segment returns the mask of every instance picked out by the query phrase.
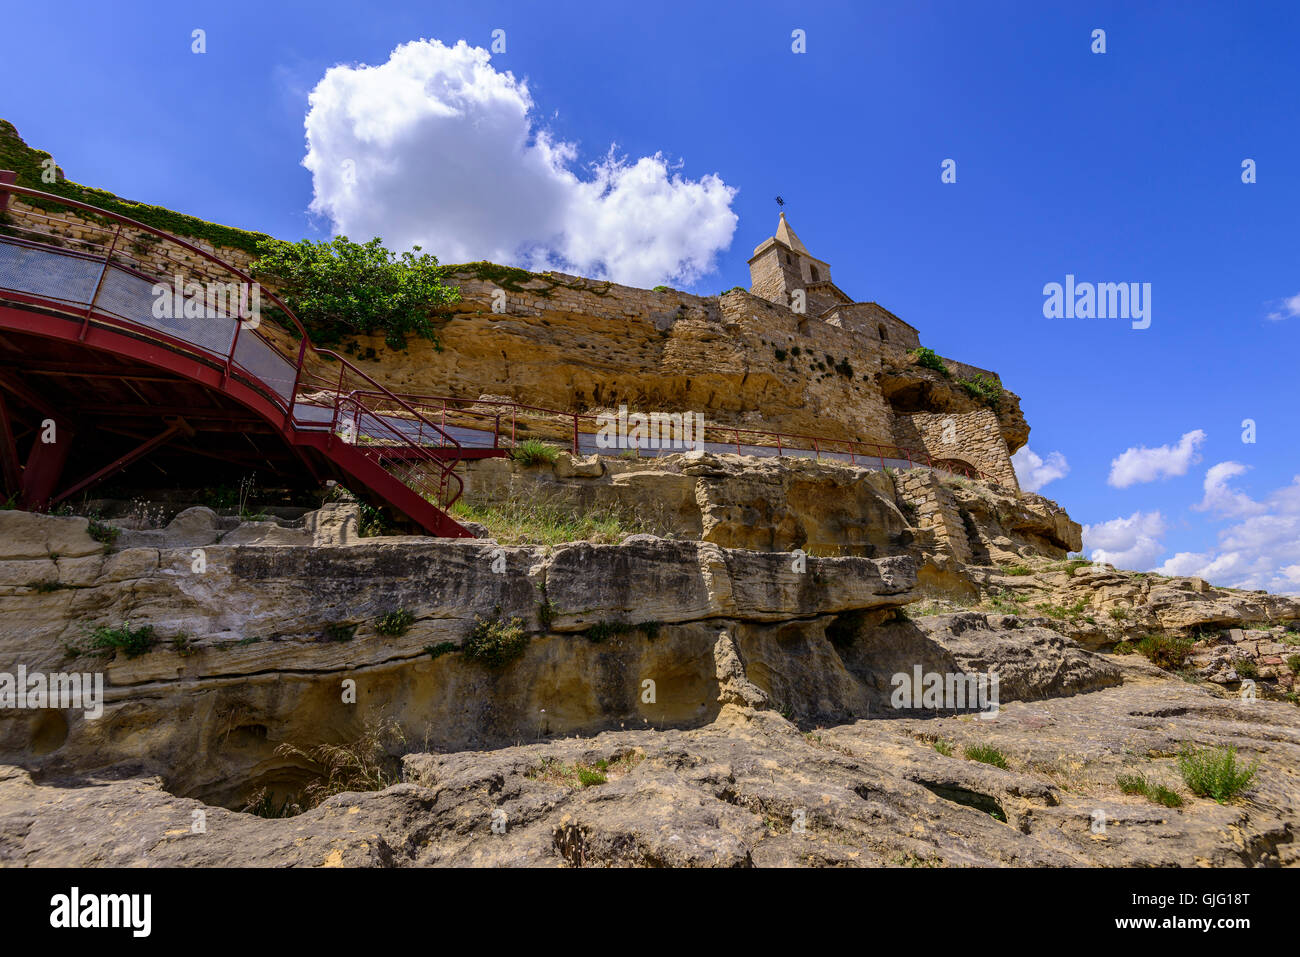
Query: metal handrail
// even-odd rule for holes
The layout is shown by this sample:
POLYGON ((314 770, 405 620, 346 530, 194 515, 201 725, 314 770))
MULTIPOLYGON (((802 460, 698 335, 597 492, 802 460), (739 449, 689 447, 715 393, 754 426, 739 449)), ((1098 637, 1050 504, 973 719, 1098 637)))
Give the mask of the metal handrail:
MULTIPOLYGON (((0 210, 5 209, 10 193, 77 209, 118 224, 110 246, 74 238, 72 242, 107 250, 101 255, 74 250, 58 249, 62 252, 105 265, 84 315, 86 325, 93 314, 103 324, 126 327, 167 343, 176 342, 207 356, 224 360, 227 376, 233 368, 284 409, 283 431, 296 429, 300 421, 294 416, 304 372, 308 355, 340 364, 340 386, 331 394, 335 422, 344 401, 359 405, 364 397, 381 396, 385 403, 395 403, 404 414, 420 422, 421 436, 426 425, 432 434, 440 437, 439 449, 452 451, 436 456, 392 426, 388 428, 397 442, 417 451, 418 460, 437 469, 440 491, 455 483, 456 493, 449 498, 440 493, 436 504, 447 510, 463 492, 463 482, 453 471, 462 458, 460 442, 423 417, 416 409, 337 353, 313 345, 301 321, 274 291, 259 284, 260 291, 292 325, 289 334, 297 333, 299 347, 296 359, 286 355, 277 343, 254 328, 248 329, 278 355, 293 365, 294 379, 286 406, 276 388, 253 372, 237 364, 234 353, 243 324, 236 316, 236 329, 226 355, 109 314, 95 312, 103 278, 110 266, 155 283, 159 278, 145 263, 124 254, 116 247, 123 226, 158 237, 197 256, 251 286, 256 282, 247 272, 195 244, 131 218, 79 201, 0 180, 0 210), (343 390, 342 382, 347 373, 356 377, 370 388, 343 390)), ((7 228, 42 235, 63 242, 68 238, 17 225, 10 220, 7 228)), ((24 210, 21 215, 60 223, 59 219, 40 212, 24 210)), ((25 245, 59 248, 56 244, 17 239, 25 245)), ((366 407, 373 422, 384 422, 383 413, 366 407)), ((162 257, 188 270, 193 266, 172 258, 164 249, 162 257)))
MULTIPOLYGON (((1001 486, 997 479, 972 464, 962 462, 960 470, 940 463, 951 461, 946 457, 911 448, 819 435, 739 428, 725 425, 706 425, 706 429, 729 436, 731 440, 714 443, 773 449, 779 458, 791 451, 811 451, 817 455, 848 454, 852 461, 878 459, 884 468, 884 459, 904 460, 929 468, 947 471, 1001 486), (834 446, 843 446, 846 452, 837 452, 834 446), (742 440, 740 436, 753 436, 755 440, 742 440)), ((494 413, 465 408, 448 407, 449 403, 472 406, 477 405, 511 410, 510 441, 514 445, 517 421, 521 412, 532 412, 553 417, 552 426, 571 420, 573 424, 572 452, 578 454, 579 434, 591 435, 596 429, 580 431, 580 422, 598 422, 602 416, 588 413, 577 413, 497 399, 477 399, 402 393, 401 397, 412 405, 429 409, 432 402, 440 404, 443 423, 448 412, 461 416, 493 419, 494 413)), ((498 425, 494 430, 494 444, 502 435, 498 425)), ((500 422, 500 413, 495 413, 496 422, 500 422)))

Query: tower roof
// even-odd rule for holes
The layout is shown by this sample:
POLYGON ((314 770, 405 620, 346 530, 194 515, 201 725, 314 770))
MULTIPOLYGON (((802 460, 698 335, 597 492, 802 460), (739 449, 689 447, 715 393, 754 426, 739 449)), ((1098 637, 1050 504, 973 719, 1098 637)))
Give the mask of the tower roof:
POLYGON ((806 256, 812 256, 789 225, 783 210, 780 214, 778 227, 775 234, 775 238, 796 251, 806 256))

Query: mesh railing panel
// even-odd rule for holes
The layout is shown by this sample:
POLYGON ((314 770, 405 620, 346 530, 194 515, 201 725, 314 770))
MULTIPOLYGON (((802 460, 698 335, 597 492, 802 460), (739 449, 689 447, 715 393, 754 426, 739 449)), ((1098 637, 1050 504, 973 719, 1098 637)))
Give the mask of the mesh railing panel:
POLYGON ((183 298, 178 315, 170 291, 156 297, 153 292, 155 283, 110 266, 96 301, 96 309, 142 326, 153 329, 197 347, 222 359, 228 356, 237 321, 227 317, 186 316, 185 312, 192 310, 201 314, 204 304, 201 299, 183 298), (155 302, 164 301, 170 308, 158 310, 164 315, 155 315, 155 302), (166 316, 168 310, 174 315, 166 316))
POLYGON ((37 250, 0 237, 0 288, 6 289, 48 299, 84 305, 89 304, 102 269, 101 263, 53 250, 37 250))

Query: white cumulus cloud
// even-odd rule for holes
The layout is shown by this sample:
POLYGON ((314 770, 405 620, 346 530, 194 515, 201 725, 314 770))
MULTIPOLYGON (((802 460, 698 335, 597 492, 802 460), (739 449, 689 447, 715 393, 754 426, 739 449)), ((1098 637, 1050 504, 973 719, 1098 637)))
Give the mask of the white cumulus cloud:
POLYGON ((587 170, 575 172, 576 145, 556 140, 537 122, 534 102, 525 82, 492 67, 488 52, 460 41, 449 47, 436 40, 418 40, 398 46, 379 66, 341 65, 329 68, 311 93, 305 123, 309 150, 302 163, 313 175, 312 211, 330 218, 334 232, 362 242, 378 235, 395 250, 419 245, 448 263, 483 259, 535 269, 559 269, 642 287, 669 281, 687 285, 715 269, 716 255, 730 244, 739 217, 730 209, 736 190, 711 173, 695 180, 682 177, 661 153, 631 161, 617 156, 613 147, 587 170))
POLYGON ((1296 476, 1291 484, 1278 489, 1259 502, 1229 488, 1225 481, 1246 469, 1237 463, 1220 463, 1234 468, 1213 467, 1207 472, 1205 498, 1198 508, 1241 520, 1218 532, 1217 547, 1203 552, 1179 552, 1155 570, 1166 575, 1201 577, 1215 584, 1246 589, 1266 589, 1273 592, 1300 594, 1300 476, 1296 476))
POLYGON ((1163 550, 1160 538, 1168 528, 1161 512, 1137 512, 1131 515, 1096 524, 1085 525, 1083 529, 1083 547, 1093 561, 1111 564, 1118 568, 1146 570, 1163 550))
POLYGON ((1154 448, 1142 447, 1131 447, 1113 460, 1107 482, 1113 487, 1122 488, 1159 479, 1186 474, 1190 466, 1201 460, 1197 450, 1206 438, 1206 433, 1201 430, 1194 430, 1183 435, 1175 446, 1166 445, 1154 448))
POLYGON ((1052 481, 1065 477, 1069 471, 1069 466, 1064 455, 1058 451, 1051 452, 1043 459, 1025 444, 1010 458, 1019 484, 1025 491, 1036 492, 1052 481))
POLYGON ((1204 482, 1204 497, 1200 503, 1191 507, 1198 511, 1209 511, 1224 516, 1241 516, 1260 513, 1266 510, 1265 506, 1256 502, 1244 493, 1230 487, 1229 480, 1248 471, 1251 467, 1232 461, 1226 461, 1208 468, 1204 482))

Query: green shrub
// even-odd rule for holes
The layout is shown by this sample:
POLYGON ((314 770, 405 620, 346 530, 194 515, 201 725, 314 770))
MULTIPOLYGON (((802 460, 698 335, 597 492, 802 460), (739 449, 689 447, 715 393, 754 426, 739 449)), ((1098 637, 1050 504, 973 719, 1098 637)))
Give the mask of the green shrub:
POLYGON ((653 291, 660 292, 672 291, 670 286, 665 285, 662 284, 653 286, 653 291))
POLYGON ((1136 653, 1136 649, 1130 641, 1126 640, 1122 640, 1114 646, 1113 653, 1119 655, 1127 655, 1136 653))
POLYGON ((1120 621, 1128 618, 1128 610, 1119 606, 1117 606, 1110 609, 1108 613, 1113 620, 1120 621))
POLYGON ((452 652, 459 650, 459 646, 450 641, 445 641, 434 645, 429 645, 424 647, 424 651, 429 654, 431 658, 435 659, 452 652))
POLYGON ((950 377, 950 373, 943 361, 931 348, 919 347, 909 351, 908 355, 916 360, 917 365, 936 371, 946 377, 950 377))
POLYGON ((1026 576, 1032 574, 1031 570, 1027 567, 1022 565, 1013 565, 1002 569, 1003 574, 1011 576, 1026 576))
POLYGON ((466 659, 478 662, 492 668, 502 667, 522 655, 527 648, 529 637, 520 618, 504 619, 498 607, 492 618, 476 618, 475 624, 461 649, 466 659))
POLYGON ((951 743, 943 739, 939 739, 934 742, 933 746, 935 751, 944 756, 949 757, 953 756, 954 750, 951 743))
POLYGON ((511 459, 526 466, 555 464, 562 449, 535 439, 526 439, 519 442, 510 450, 509 455, 511 459))
POLYGON ((1285 661, 1289 669, 1295 674, 1300 674, 1300 654, 1296 655, 1291 655, 1286 658, 1285 661))
POLYGON ((1234 668, 1240 677, 1245 678, 1253 679, 1258 677, 1258 667, 1257 662, 1253 659, 1244 658, 1238 659, 1234 663, 1234 668))
POLYGON ((1176 671, 1184 667, 1191 655, 1194 642, 1190 639, 1159 634, 1150 634, 1138 641, 1135 646, 1136 650, 1157 666, 1165 670, 1176 671))
POLYGON ((396 637, 405 634, 415 620, 414 615, 405 608, 388 613, 381 617, 376 626, 378 633, 387 636, 396 637))
POLYGON ((136 658, 150 651, 157 641, 152 626, 144 626, 133 630, 127 622, 116 629, 103 626, 94 629, 91 633, 88 647, 92 650, 121 652, 128 658, 136 658))
POLYGON ((995 747, 983 745, 977 745, 964 748, 964 757, 968 760, 983 763, 1003 769, 1007 769, 1008 765, 1005 755, 995 747))
POLYGON ((417 334, 438 346, 438 339, 430 318, 432 313, 461 299, 458 290, 443 283, 444 271, 432 255, 421 253, 418 246, 398 256, 386 249, 378 237, 360 245, 343 235, 325 243, 306 240, 294 243, 267 237, 258 243, 259 258, 251 266, 255 277, 266 277, 280 292, 285 302, 297 315, 315 344, 330 348, 349 336, 383 334, 390 349, 405 350, 407 334, 417 334))
POLYGON ((1255 777, 1259 766, 1257 761, 1248 767, 1238 766, 1235 746, 1201 749, 1188 745, 1181 750, 1178 761, 1179 770, 1188 788, 1195 794, 1202 797, 1209 797, 1223 804, 1245 789, 1255 777))
POLYGON ((97 516, 91 515, 87 530, 91 538, 104 545, 106 553, 115 544, 121 532, 119 528, 100 521, 97 516))
POLYGON ((958 385, 970 396, 982 402, 991 408, 998 409, 1001 403, 1002 395, 1002 388, 996 381, 981 373, 980 373, 971 378, 959 380, 958 385))

